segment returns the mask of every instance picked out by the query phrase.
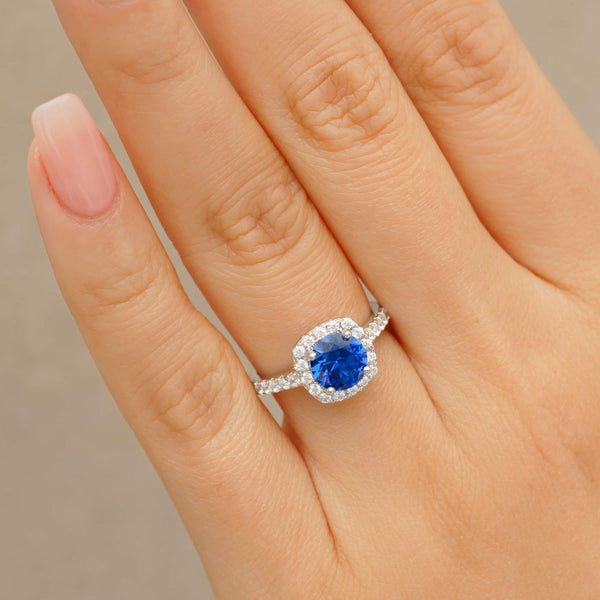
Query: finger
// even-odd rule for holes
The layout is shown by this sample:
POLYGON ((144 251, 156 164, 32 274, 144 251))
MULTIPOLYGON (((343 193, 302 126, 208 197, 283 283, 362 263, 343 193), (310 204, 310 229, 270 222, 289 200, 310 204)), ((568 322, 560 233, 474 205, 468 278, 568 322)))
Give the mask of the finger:
POLYGON ((597 281, 600 219, 600 156, 531 57, 496 0, 419 0, 408 2, 396 0, 348 0, 348 4, 354 9, 375 36, 454 169, 481 219, 497 240, 520 262, 543 277, 564 287, 585 288, 592 275, 597 281))
POLYGON ((142 209, 80 101, 69 95, 45 105, 33 114, 36 137, 29 160, 29 177, 37 218, 59 285, 97 364, 117 402, 162 477, 198 549, 219 597, 238 598, 258 597, 267 590, 275 597, 282 585, 295 581, 293 569, 309 554, 322 558, 314 578, 317 586, 332 564, 331 541, 328 527, 302 458, 257 398, 231 347, 189 303, 163 250, 142 209))
POLYGON ((484 311, 503 311, 509 294, 521 292, 524 276, 482 227, 448 165, 374 40, 343 1, 319 0, 251 3, 247 0, 215 2, 191 0, 187 3, 231 80, 279 146, 364 281, 394 316, 396 330, 411 355, 444 362, 465 349, 472 354, 474 309, 478 319, 488 318, 484 311), (510 291, 504 284, 511 277, 510 291))
MULTIPOLYGON (((114 120, 153 203, 188 268, 230 332, 263 376, 277 375, 292 369, 292 350, 299 338, 313 327, 332 318, 349 316, 362 324, 372 311, 356 274, 277 150, 213 61, 183 7, 177 2, 154 3, 146 1, 104 4, 66 0, 56 0, 59 15, 114 120), (131 21, 138 23, 132 32, 131 21)), ((414 369, 390 334, 377 341, 382 365, 378 377, 357 402, 327 412, 303 391, 281 395, 279 399, 290 423, 304 445, 314 453, 335 458, 363 450, 375 455, 374 440, 381 424, 395 417, 406 423, 431 410, 414 369), (419 389, 421 393, 408 408, 395 402, 396 378, 389 373, 393 367, 405 389, 419 389), (368 400, 378 398, 374 406, 368 400)))

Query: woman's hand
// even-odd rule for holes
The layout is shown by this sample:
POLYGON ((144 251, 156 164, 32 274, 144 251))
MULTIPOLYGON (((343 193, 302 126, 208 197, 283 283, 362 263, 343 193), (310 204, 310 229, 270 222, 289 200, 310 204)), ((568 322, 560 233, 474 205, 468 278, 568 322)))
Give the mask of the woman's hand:
POLYGON ((363 323, 371 312, 360 278, 392 315, 392 324, 376 343, 380 372, 369 387, 344 403, 323 406, 301 389, 279 395, 286 423, 282 430, 261 403, 232 348, 188 301, 146 215, 80 101, 65 95, 36 111, 29 175, 39 223, 59 284, 106 382, 165 483, 195 543, 219 599, 594 599, 600 596, 600 157, 535 65, 495 0, 188 0, 189 15, 178 0, 54 0, 60 18, 111 115, 155 209, 193 278, 262 377, 291 369, 291 349, 302 334, 330 318, 348 316, 363 323), (194 26, 194 19, 224 70, 220 69, 194 26))

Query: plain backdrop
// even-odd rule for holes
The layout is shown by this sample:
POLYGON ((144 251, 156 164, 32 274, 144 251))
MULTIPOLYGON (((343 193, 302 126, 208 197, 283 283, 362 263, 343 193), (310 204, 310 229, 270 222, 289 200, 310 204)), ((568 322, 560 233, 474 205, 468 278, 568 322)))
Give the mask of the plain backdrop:
MULTIPOLYGON (((81 340, 54 282, 30 205, 25 173, 26 153, 31 140, 30 112, 36 105, 68 90, 80 94, 134 182, 134 175, 115 132, 74 53, 61 30, 49 0, 0 0, 0 475, 0 598, 8 600, 158 599, 205 600, 212 598, 209 585, 191 544, 158 479, 114 405, 81 340)), ((600 0, 504 0, 504 4, 526 43, 592 138, 600 143, 600 0)), ((208 310, 185 274, 181 276, 195 303, 203 310, 208 310)))

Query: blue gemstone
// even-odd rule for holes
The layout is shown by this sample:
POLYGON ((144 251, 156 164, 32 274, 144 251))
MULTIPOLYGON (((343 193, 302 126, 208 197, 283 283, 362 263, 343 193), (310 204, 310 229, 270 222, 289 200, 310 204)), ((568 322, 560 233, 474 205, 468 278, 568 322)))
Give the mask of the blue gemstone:
POLYGON ((310 363, 312 373, 316 381, 324 388, 332 388, 337 391, 347 390, 357 384, 364 377, 364 369, 368 362, 367 353, 362 343, 355 337, 346 338, 340 333, 335 333, 327 336, 319 341, 314 348, 314 352, 318 355, 310 363))

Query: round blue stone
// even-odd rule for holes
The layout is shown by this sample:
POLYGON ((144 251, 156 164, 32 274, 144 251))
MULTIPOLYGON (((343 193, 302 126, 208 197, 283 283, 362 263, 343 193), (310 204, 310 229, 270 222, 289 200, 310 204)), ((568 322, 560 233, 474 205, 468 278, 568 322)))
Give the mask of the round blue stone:
POLYGON ((327 336, 319 341, 314 347, 314 351, 317 355, 310 363, 312 373, 316 381, 324 388, 332 388, 337 391, 346 390, 356 385, 364 376, 364 369, 368 364, 367 353, 362 343, 355 337, 346 338, 340 333, 335 333, 327 336))

